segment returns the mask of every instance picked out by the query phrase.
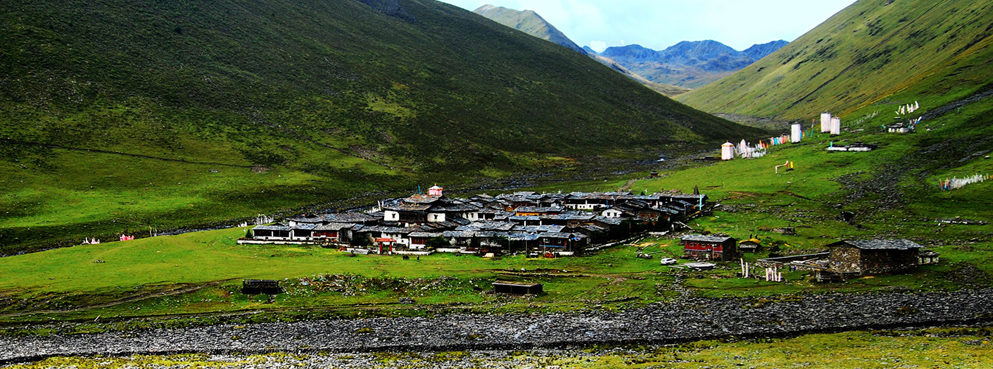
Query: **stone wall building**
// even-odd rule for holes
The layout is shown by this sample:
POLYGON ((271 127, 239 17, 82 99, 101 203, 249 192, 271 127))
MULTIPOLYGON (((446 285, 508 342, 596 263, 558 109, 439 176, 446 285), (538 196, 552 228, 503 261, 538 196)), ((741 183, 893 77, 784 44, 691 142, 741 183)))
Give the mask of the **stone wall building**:
POLYGON ((829 260, 830 264, 828 271, 845 276, 856 276, 884 274, 916 268, 919 264, 919 252, 922 246, 912 241, 904 239, 883 239, 881 240, 853 240, 841 241, 826 245, 830 252, 829 260))

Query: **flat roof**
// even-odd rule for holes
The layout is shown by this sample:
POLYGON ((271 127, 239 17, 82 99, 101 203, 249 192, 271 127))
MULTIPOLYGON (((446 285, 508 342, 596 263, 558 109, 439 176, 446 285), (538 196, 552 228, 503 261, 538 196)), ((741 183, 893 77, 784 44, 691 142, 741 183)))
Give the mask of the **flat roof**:
POLYGON ((493 284, 491 285, 498 286, 509 286, 530 287, 534 287, 541 286, 544 284, 538 283, 515 282, 507 281, 496 281, 491 283, 493 284))

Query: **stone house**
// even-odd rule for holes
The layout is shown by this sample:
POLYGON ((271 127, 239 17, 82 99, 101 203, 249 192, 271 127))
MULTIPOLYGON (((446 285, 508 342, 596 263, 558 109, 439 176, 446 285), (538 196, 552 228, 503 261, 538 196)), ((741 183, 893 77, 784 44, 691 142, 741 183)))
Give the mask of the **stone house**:
POLYGON ((851 240, 835 242, 826 246, 829 250, 829 272, 841 275, 842 277, 884 274, 916 268, 919 264, 919 253, 922 246, 912 241, 904 239, 878 239, 876 240, 851 240))

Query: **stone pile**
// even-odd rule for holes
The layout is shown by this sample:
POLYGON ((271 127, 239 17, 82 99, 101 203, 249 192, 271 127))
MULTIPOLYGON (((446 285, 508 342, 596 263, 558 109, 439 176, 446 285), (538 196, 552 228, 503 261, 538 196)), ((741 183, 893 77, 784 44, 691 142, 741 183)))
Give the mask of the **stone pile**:
POLYGON ((616 312, 594 311, 570 314, 518 315, 450 315, 431 318, 380 318, 255 324, 246 326, 218 325, 177 330, 165 329, 78 335, 6 337, 0 343, 0 364, 35 360, 51 356, 195 353, 226 354, 230 353, 309 352, 367 352, 390 351, 421 352, 479 350, 521 350, 604 344, 667 344, 715 338, 785 337, 807 333, 870 329, 959 325, 987 325, 993 323, 993 289, 939 293, 832 294, 828 295, 776 296, 765 298, 704 298, 685 295, 674 302, 616 312))

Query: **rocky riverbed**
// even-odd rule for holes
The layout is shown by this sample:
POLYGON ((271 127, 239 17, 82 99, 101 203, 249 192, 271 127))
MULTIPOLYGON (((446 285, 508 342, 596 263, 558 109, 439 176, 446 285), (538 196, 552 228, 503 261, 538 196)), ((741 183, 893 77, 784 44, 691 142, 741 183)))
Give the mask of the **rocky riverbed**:
POLYGON ((200 353, 212 354, 289 352, 302 353, 422 352, 549 349, 606 344, 668 344, 714 338, 784 337, 808 333, 867 329, 956 325, 988 325, 993 323, 993 289, 941 293, 833 294, 740 299, 736 298, 714 299, 684 296, 675 302, 616 312, 597 311, 569 314, 513 315, 452 315, 429 318, 380 318, 243 325, 221 325, 175 330, 164 329, 77 335, 6 337, 0 342, 0 364, 31 361, 53 356, 200 353))

